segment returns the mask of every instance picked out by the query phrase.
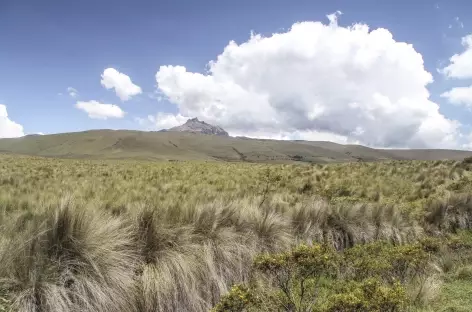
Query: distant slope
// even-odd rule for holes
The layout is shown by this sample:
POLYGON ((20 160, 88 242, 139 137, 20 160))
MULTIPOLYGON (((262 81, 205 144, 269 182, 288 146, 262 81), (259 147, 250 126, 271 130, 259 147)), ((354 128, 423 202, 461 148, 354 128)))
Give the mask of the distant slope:
POLYGON ((214 135, 208 135, 185 132, 149 132, 122 130, 93 130, 83 132, 36 136, 29 136, 13 139, 0 139, 0 152, 53 157, 80 158, 122 158, 168 160, 211 160, 257 162, 280 162, 287 163, 296 161, 321 163, 355 161, 370 161, 394 159, 413 159, 426 160, 449 159, 460 160, 468 156, 472 156, 472 152, 451 150, 396 150, 376 149, 355 145, 344 145, 328 142, 292 141, 263 140, 214 135))

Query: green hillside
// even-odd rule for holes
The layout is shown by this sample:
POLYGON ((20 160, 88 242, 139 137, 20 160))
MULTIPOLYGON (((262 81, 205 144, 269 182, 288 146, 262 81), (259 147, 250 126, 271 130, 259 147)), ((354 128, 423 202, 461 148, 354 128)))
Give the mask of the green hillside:
POLYGON ((122 130, 94 130, 82 132, 57 134, 40 136, 27 136, 20 138, 0 140, 0 152, 40 156, 68 158, 92 158, 123 159, 127 158, 155 160, 198 160, 260 162, 310 162, 321 163, 355 161, 369 161, 393 159, 410 159, 425 160, 448 159, 460 160, 472 154, 467 151, 443 150, 386 150, 374 149, 358 145, 343 145, 327 142, 263 140, 255 139, 206 135, 182 132, 149 132, 122 130))

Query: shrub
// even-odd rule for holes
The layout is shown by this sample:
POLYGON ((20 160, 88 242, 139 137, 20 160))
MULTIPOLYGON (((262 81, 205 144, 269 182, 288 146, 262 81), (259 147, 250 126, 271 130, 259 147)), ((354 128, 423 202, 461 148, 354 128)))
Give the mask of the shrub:
POLYGON ((472 156, 468 157, 467 157, 463 159, 462 163, 465 164, 472 164, 472 156))
POLYGON ((347 282, 337 289, 337 293, 328 297, 328 302, 322 311, 329 312, 377 312, 392 311, 390 312, 404 311, 407 304, 407 299, 404 287, 398 283, 388 286, 384 285, 379 279, 371 278, 360 282, 347 282))
POLYGON ((345 252, 345 259, 348 270, 348 275, 355 280, 361 280, 373 277, 380 278, 391 285, 397 281, 404 283, 409 279, 413 278, 425 273, 429 259, 428 253, 423 250, 421 244, 416 244, 393 246, 383 242, 376 242, 371 244, 355 246, 345 252))
POLYGON ((250 287, 237 285, 219 302, 214 311, 259 311, 265 309, 269 311, 275 310, 300 312, 313 311, 321 312, 364 311, 404 311, 407 306, 417 301, 425 301, 431 296, 434 284, 432 279, 418 278, 425 275, 429 256, 421 244, 394 246, 384 242, 356 246, 341 253, 327 245, 315 244, 311 246, 301 245, 287 252, 272 254, 263 254, 256 257, 254 261, 255 275, 250 287), (406 287, 414 280, 420 282, 412 292, 412 296, 407 295, 406 287))
POLYGON ((256 295, 254 290, 247 287, 243 285, 234 285, 231 289, 226 295, 222 296, 219 302, 210 312, 241 312, 249 308, 257 307, 260 303, 260 298, 256 295))
POLYGON ((286 305, 292 307, 298 311, 307 311, 312 308, 313 304, 316 300, 319 292, 319 283, 322 278, 331 277, 337 273, 340 257, 332 247, 325 245, 315 244, 311 246, 301 245, 288 252, 276 254, 266 254, 255 257, 254 264, 255 269, 263 274, 275 283, 276 288, 281 292, 286 305))

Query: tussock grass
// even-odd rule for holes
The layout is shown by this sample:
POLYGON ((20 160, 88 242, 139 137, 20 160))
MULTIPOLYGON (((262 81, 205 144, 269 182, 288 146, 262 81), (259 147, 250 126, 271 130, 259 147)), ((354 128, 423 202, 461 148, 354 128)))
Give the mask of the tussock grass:
POLYGON ((250 277, 252 260, 258 253, 283 251, 301 241, 329 243, 339 250, 379 239, 401 244, 420 236, 421 232, 414 221, 407 222, 391 206, 331 204, 324 200, 313 198, 310 204, 290 209, 270 201, 260 207, 255 198, 237 201, 230 204, 221 202, 173 207, 152 207, 145 204, 129 206, 126 212, 116 216, 104 207, 85 208, 69 199, 56 208, 52 207, 29 219, 16 217, 26 223, 20 235, 13 235, 2 248, 2 255, 9 263, 0 274, 5 285, 4 289, 13 300, 13 307, 33 312, 35 308, 64 310, 105 311, 104 307, 125 311, 135 309, 139 311, 204 311, 210 309, 234 283, 246 281, 250 277), (15 253, 11 250, 22 242, 22 248, 15 253), (56 298, 53 303, 45 298, 56 298))
POLYGON ((205 205, 185 209, 177 212, 170 210, 160 211, 144 208, 137 214, 136 225, 144 263, 140 276, 141 303, 145 311, 190 310, 200 310, 209 309, 218 297, 214 295, 225 292, 232 282, 243 280, 248 273, 249 268, 243 265, 249 262, 257 250, 255 244, 251 243, 251 237, 238 222, 237 212, 235 208, 205 205))
POLYGON ((0 251, 0 291, 6 293, 13 310, 26 311, 135 311, 133 288, 134 268, 139 260, 134 248, 132 228, 118 219, 114 219, 97 211, 89 213, 84 209, 74 205, 70 200, 66 200, 56 209, 48 210, 28 221, 24 228, 13 237, 4 239, 0 251))
MULTIPOLYGON (((7 156, 0 156, 0 309, 7 305, 15 311, 207 311, 235 284, 249 281, 253 259, 257 254, 282 252, 300 243, 326 243, 339 251, 360 244, 382 240, 397 245, 413 242, 427 234, 437 235, 470 228, 472 206, 469 194, 472 190, 468 183, 470 172, 459 163, 449 161, 439 162, 399 162, 302 166, 284 165, 193 163, 152 163, 128 161, 79 161, 7 156)), ((412 288, 411 292, 423 303, 432 299, 439 283, 437 278, 418 283, 424 288, 412 288)))
POLYGON ((411 302, 413 302, 416 307, 426 307, 437 299, 440 295, 443 284, 443 280, 440 274, 433 271, 431 274, 423 278, 419 278, 412 281, 408 286, 407 290, 407 294, 411 302))
POLYGON ((401 244, 417 240, 423 234, 423 230, 413 218, 406 216, 399 211, 393 205, 365 204, 357 204, 349 205, 345 204, 331 205, 325 201, 315 201, 311 205, 307 206, 296 207, 292 212, 292 225, 298 238, 304 241, 312 241, 328 243, 339 249, 349 248, 356 244, 372 242, 378 240, 389 241, 396 244, 401 244))
POLYGON ((427 207, 425 221, 435 230, 441 231, 456 232, 459 230, 472 229, 472 194, 451 194, 444 199, 432 201, 427 207))
POLYGON ((458 268, 458 269, 455 274, 456 274, 457 279, 462 280, 472 281, 472 266, 470 265, 469 265, 462 267, 458 268))

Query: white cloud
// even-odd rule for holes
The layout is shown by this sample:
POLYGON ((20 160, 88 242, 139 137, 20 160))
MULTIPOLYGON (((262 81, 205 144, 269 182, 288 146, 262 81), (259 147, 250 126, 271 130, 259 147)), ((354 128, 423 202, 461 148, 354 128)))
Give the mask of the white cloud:
POLYGON ((289 132, 281 130, 280 132, 274 131, 267 132, 263 131, 252 131, 249 133, 243 130, 239 132, 237 131, 232 131, 230 134, 233 136, 250 136, 251 138, 264 139, 287 140, 294 140, 317 141, 328 141, 343 144, 360 144, 360 142, 351 138, 345 136, 334 134, 329 132, 317 131, 297 131, 289 132))
MULTIPOLYGON (((441 70, 440 71, 448 77, 460 79, 467 79, 472 78, 472 34, 462 37, 462 45, 466 48, 462 53, 453 55, 450 59, 450 64, 441 70)), ((465 106, 472 110, 472 85, 467 87, 455 87, 448 91, 440 95, 447 99, 451 104, 465 106)), ((455 21, 459 21, 457 17, 455 21)))
POLYGON ((342 15, 343 13, 339 10, 331 14, 329 14, 326 16, 328 19, 331 25, 337 25, 337 23, 338 17, 342 15))
POLYGON ((449 91, 445 92, 440 96, 446 98, 447 98, 450 103, 453 104, 458 105, 462 105, 467 107, 472 108, 472 86, 468 86, 470 87, 457 87, 453 88, 449 91))
POLYGON ((185 117, 179 114, 175 115, 174 114, 158 112, 155 116, 151 115, 148 115, 147 118, 137 118, 138 123, 143 126, 151 130, 157 130, 166 129, 181 125, 187 121, 191 117, 185 117))
POLYGON ((465 137, 465 143, 461 145, 461 148, 467 150, 472 150, 472 132, 467 135, 463 137, 465 137))
POLYGON ((74 98, 78 96, 78 91, 74 88, 72 87, 68 87, 67 90, 68 94, 72 97, 74 98))
POLYGON ((455 147, 459 123, 448 119, 439 112, 439 106, 430 100, 426 86, 433 81, 431 74, 425 70, 422 57, 410 44, 395 41, 391 33, 385 29, 370 30, 366 24, 356 24, 350 27, 337 26, 339 12, 328 16, 330 23, 326 25, 319 22, 306 22, 294 24, 289 31, 266 37, 252 34, 248 41, 240 44, 231 41, 215 61, 210 61, 208 74, 189 72, 182 66, 161 66, 156 75, 159 90, 178 108, 179 114, 198 118, 222 126, 233 135, 239 135, 291 138, 303 136, 315 140, 328 138, 346 142, 358 142, 372 146, 399 147, 455 147))
POLYGON ((441 70, 440 71, 448 77, 461 79, 472 78, 472 34, 462 37, 462 44, 465 50, 462 53, 453 55, 450 59, 450 64, 441 70))
POLYGON ((24 136, 23 126, 9 119, 7 111, 6 105, 2 104, 0 104, 0 138, 11 138, 24 136))
POLYGON ((156 101, 161 102, 163 101, 165 97, 157 90, 155 90, 155 91, 147 93, 148 97, 153 100, 158 100, 156 101))
POLYGON ((119 106, 112 104, 103 104, 93 100, 88 102, 78 101, 75 106, 77 108, 86 112, 90 118, 95 119, 101 119, 105 120, 109 118, 124 118, 125 113, 119 106))
POLYGON ((455 17, 455 19, 454 19, 456 23, 459 28, 464 28, 464 24, 463 23, 460 19, 459 17, 455 17))
POLYGON ((126 101, 130 99, 134 96, 143 92, 140 87, 136 85, 131 81, 130 77, 125 74, 119 72, 113 68, 108 68, 103 71, 101 83, 106 89, 110 89, 114 88, 116 94, 122 101, 126 101))

